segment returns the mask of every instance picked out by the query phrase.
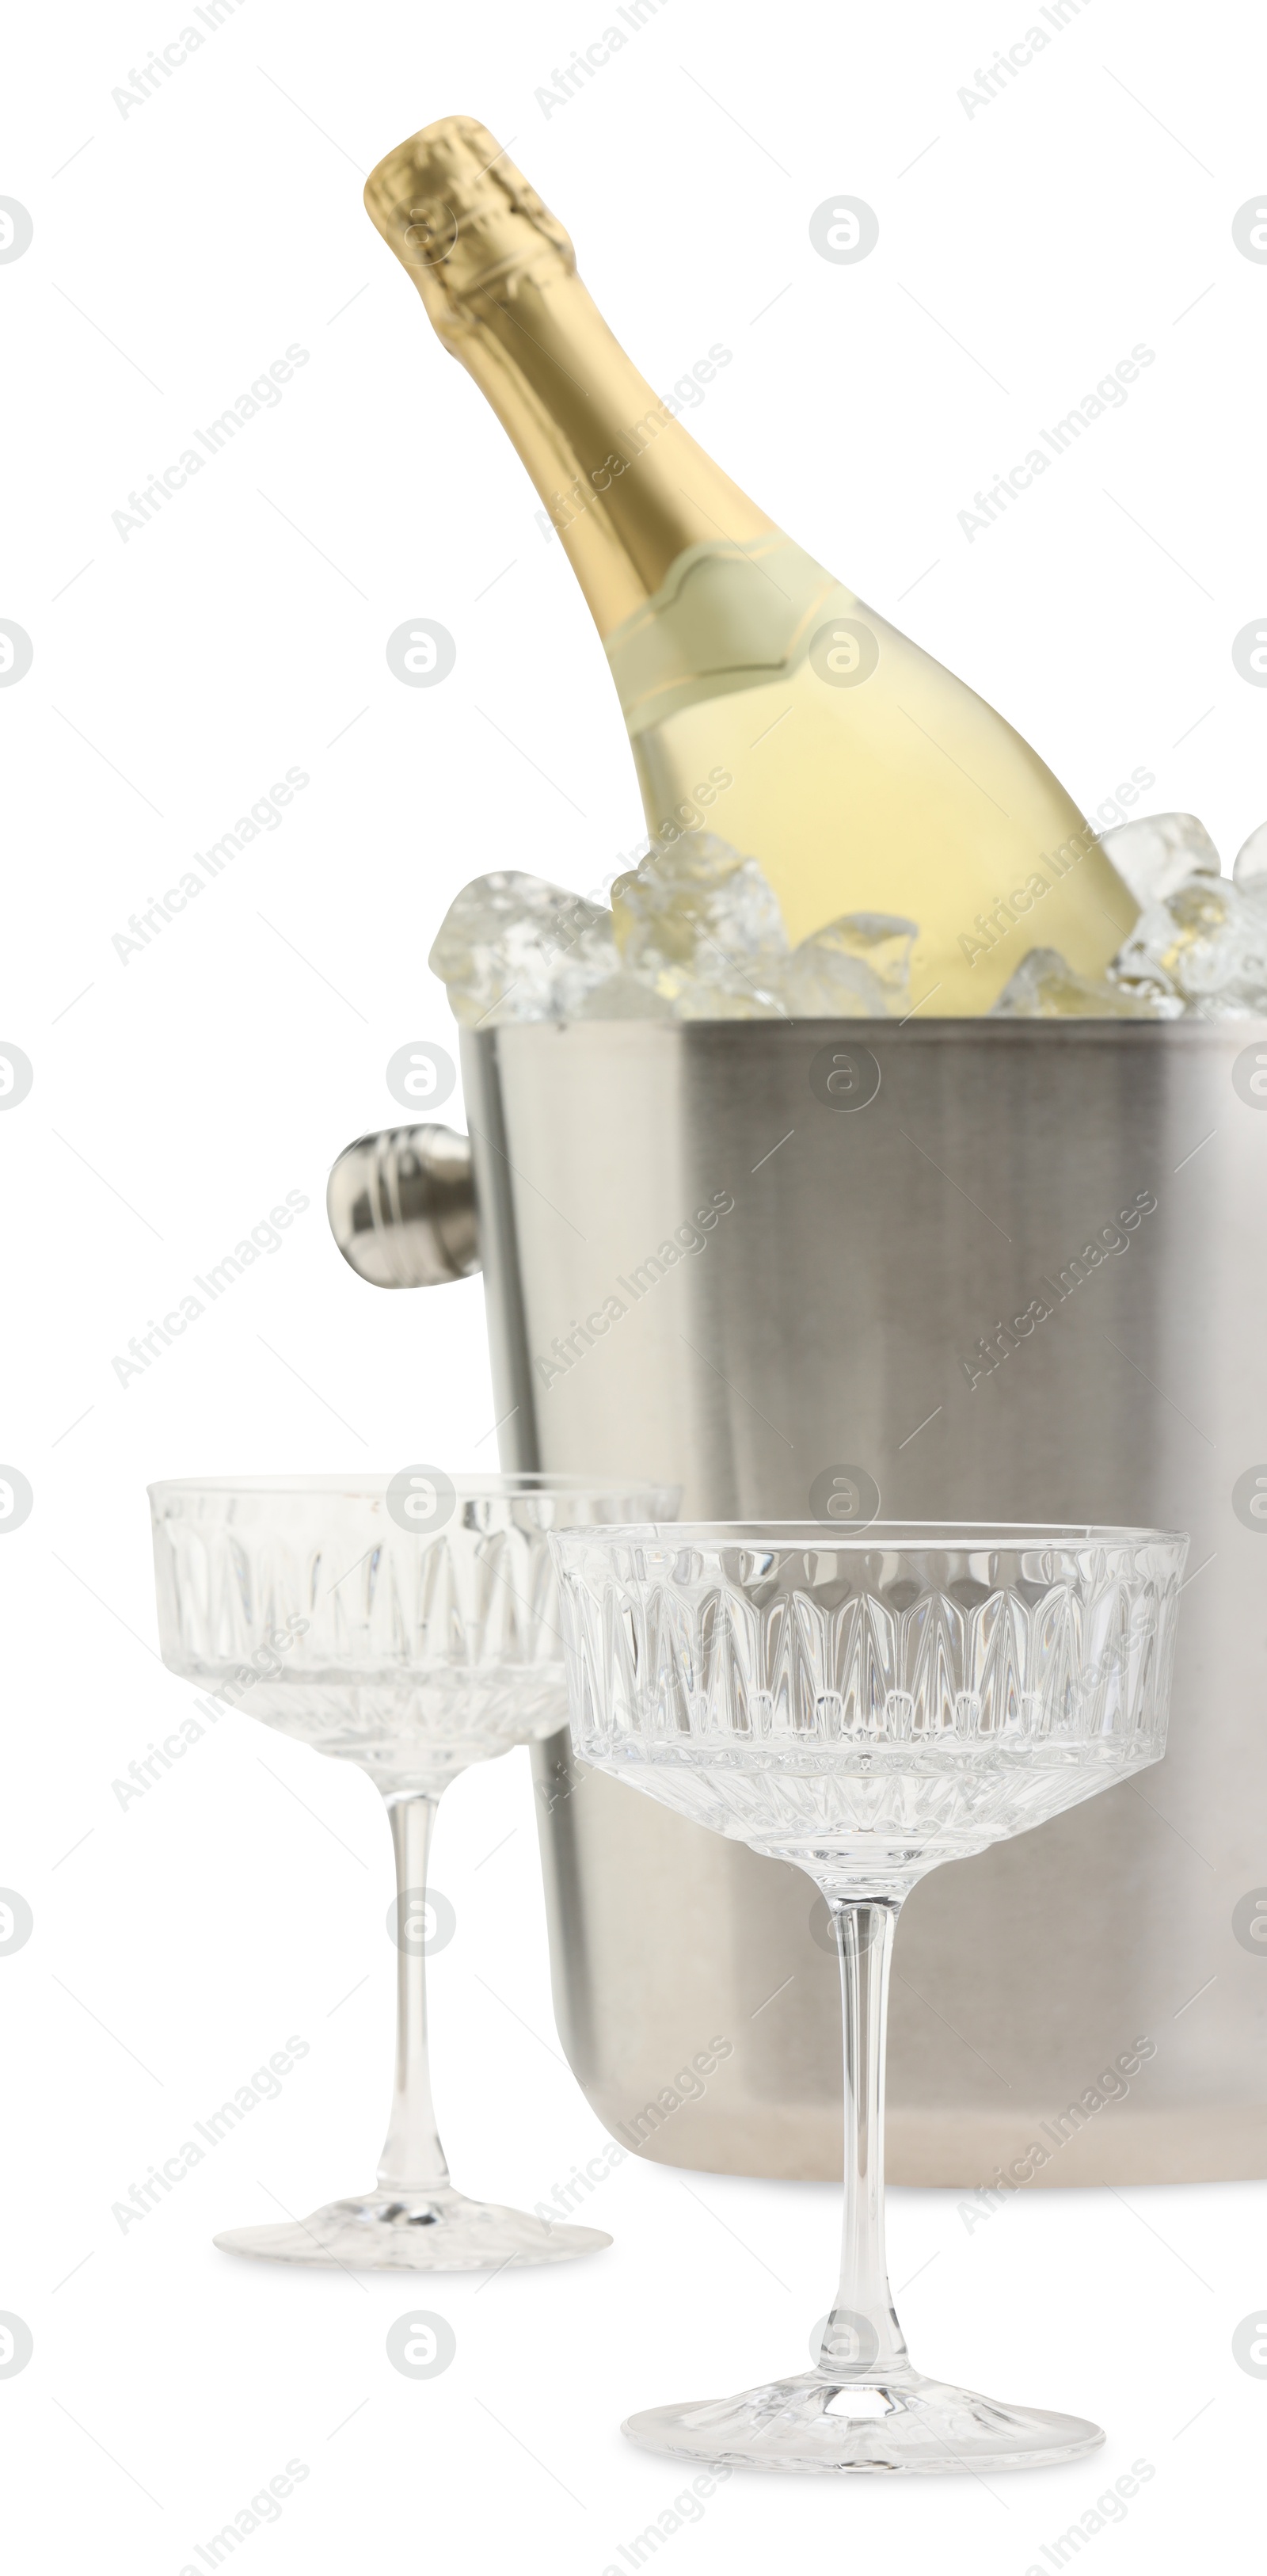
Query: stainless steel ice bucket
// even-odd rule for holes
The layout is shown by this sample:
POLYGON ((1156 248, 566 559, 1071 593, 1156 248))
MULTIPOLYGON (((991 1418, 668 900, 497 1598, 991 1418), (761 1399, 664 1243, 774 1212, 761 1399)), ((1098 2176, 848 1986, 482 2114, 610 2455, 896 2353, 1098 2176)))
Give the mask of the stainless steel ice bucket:
MULTIPOLYGON (((838 1023, 520 1025, 462 1037, 463 1061, 501 1438, 507 1464, 674 1476, 694 1516, 946 1517, 1147 1522, 1192 1532, 1169 1747, 1164 1765, 1018 1840, 937 1872, 914 1891, 899 1926, 889 2051, 889 2168, 897 2181, 977 2185, 1045 2141, 1044 2184, 1267 2175, 1267 1521, 1251 1505, 1267 1496, 1267 1045, 1241 1024, 838 1023)), ((838 2171, 840 2061, 834 1960, 810 1882, 575 1764, 562 1736, 535 1755, 558 2022, 572 2067, 608 2129, 652 2159, 719 2170, 828 2177, 838 2171)))

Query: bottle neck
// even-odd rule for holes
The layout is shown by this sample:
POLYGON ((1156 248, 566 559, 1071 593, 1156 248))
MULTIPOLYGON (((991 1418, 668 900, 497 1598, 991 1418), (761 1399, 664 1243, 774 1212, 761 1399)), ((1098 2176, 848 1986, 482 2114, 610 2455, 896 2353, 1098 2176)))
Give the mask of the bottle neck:
POLYGON ((475 293, 468 298, 472 322, 450 343, 490 402, 541 496, 602 636, 606 637, 660 588, 671 567, 688 548, 701 543, 743 543, 771 531, 772 523, 707 456, 626 357, 578 277, 561 273, 545 282, 519 280, 514 294, 475 293))
POLYGON ((701 450, 622 351, 577 275, 569 237, 484 129, 469 118, 448 118, 409 139, 378 165, 366 186, 366 203, 372 219, 413 279, 440 338, 475 378, 523 461, 561 538, 601 635, 606 637, 659 591, 672 565, 692 545, 746 543, 771 532, 772 524, 701 450))

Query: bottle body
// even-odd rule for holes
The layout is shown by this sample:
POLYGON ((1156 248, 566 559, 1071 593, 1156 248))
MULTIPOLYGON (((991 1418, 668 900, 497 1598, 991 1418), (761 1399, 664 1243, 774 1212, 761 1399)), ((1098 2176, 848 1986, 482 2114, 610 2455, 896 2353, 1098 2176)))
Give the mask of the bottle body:
POLYGON ((606 640, 629 729, 650 833, 661 841, 704 826, 758 860, 775 891, 793 944, 845 911, 900 912, 920 926, 912 957, 912 996, 939 1016, 987 1011, 1030 947, 1056 947, 1085 974, 1099 973, 1130 930, 1136 907, 1071 799, 1024 740, 978 696, 786 540, 773 536, 744 549, 699 546, 678 560, 658 596, 606 640))
POLYGON ((814 562, 716 468, 631 366, 577 279, 569 241, 481 127, 449 118, 398 149, 372 175, 365 196, 374 220, 413 275, 440 336, 479 381, 537 484, 599 626, 628 726, 650 834, 658 841, 703 826, 759 862, 777 896, 793 944, 847 912, 903 914, 918 924, 911 993, 936 1016, 987 1012, 1031 947, 1058 949, 1080 974, 1099 975, 1127 936, 1139 910, 1070 797, 1021 737, 984 701, 814 562))

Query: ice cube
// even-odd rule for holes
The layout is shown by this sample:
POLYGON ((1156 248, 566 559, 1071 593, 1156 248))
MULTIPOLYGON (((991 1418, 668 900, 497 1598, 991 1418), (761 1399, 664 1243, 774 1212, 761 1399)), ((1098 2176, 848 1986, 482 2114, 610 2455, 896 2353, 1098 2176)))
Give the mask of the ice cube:
MULTIPOLYGON (((545 1014, 534 1009, 531 1016, 558 1020, 586 1016, 590 999, 611 984, 622 980, 610 914, 603 910, 598 922, 580 932, 571 946, 557 957, 547 990, 545 1014)), ((615 1016, 610 1008, 598 1016, 615 1016)))
POLYGON ((777 975, 777 990, 792 1017, 887 1016, 909 1008, 909 961, 918 925, 904 918, 871 913, 843 915, 800 943, 777 975))
POLYGON ((672 1004, 661 995, 647 979, 622 968, 588 989, 571 1015, 584 1020, 636 1019, 665 1020, 675 1016, 672 1004))
POLYGON ((617 878, 613 887, 613 922, 622 966, 647 980, 680 1018, 782 1015, 772 979, 789 952, 778 902, 759 865, 711 833, 689 831, 670 843, 655 842, 636 870, 617 878))
POLYGON ((1220 858, 1207 830, 1196 817, 1185 814, 1164 814, 1136 819, 1101 834, 1101 847, 1140 905, 1160 902, 1192 875, 1220 875, 1220 858))
POLYGON ((610 913, 561 887, 520 871, 498 871, 473 880, 452 902, 431 949, 429 966, 445 983, 454 1017, 468 1025, 494 1025, 512 1020, 562 1018, 578 1015, 588 994, 620 969, 610 913))
POLYGON ((1267 1020, 1267 980, 1258 990, 1240 984, 1219 988, 1195 999, 1186 1006, 1186 1016, 1208 1022, 1243 1022, 1247 1020, 1267 1020))
POLYGON ((1233 878, 1239 892, 1256 897, 1267 896, 1267 821, 1252 832, 1239 851, 1233 864, 1233 878))
POLYGON ((1009 982, 992 1006, 991 1016, 1038 1018, 1153 1018, 1177 1016, 1183 1004, 1159 992, 1156 996, 1133 993, 1106 981, 1097 981, 1080 975, 1055 949, 1035 949, 1024 956, 1009 982))
POLYGON ((1158 981, 1177 997, 1177 1005, 1196 1017, 1221 1020, 1263 1015, 1267 1007, 1267 903, 1249 887, 1244 890, 1228 878, 1191 877, 1160 902, 1144 906, 1129 939, 1109 970, 1110 979, 1127 991, 1139 991, 1158 981))
POLYGON ((773 1018, 788 1019, 791 1015, 772 976, 747 977, 738 969, 725 980, 712 983, 684 978, 670 1004, 670 1015, 680 1021, 773 1018))
POLYGON ((1187 1007, 1184 996, 1156 965, 1148 949, 1137 949, 1128 944, 1106 968, 1106 978, 1110 987, 1128 999, 1152 1006, 1150 1015, 1161 1018, 1175 1018, 1183 1015, 1187 1007))

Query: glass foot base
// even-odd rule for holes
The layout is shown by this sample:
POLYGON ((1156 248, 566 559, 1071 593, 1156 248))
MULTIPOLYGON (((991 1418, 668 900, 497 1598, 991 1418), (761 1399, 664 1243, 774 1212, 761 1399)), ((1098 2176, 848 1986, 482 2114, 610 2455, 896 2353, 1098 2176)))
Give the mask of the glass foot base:
POLYGON ((642 2448, 705 2463, 795 2473, 984 2474, 1005 2469, 1049 2466, 1070 2461, 1098 2447, 1105 2438, 1101 2429, 1085 2419, 1006 2405, 928 2378, 908 2368, 880 2380, 836 2379, 817 2371, 765 2385, 728 2399, 656 2408, 630 2417, 621 2428, 629 2439, 642 2448))
POLYGON ((611 2236, 591 2228, 545 2223, 528 2214, 494 2204, 479 2203, 449 2188, 425 2194, 380 2192, 327 2205, 304 2220, 229 2230, 214 2237, 218 2249, 259 2258, 343 2268, 451 2272, 558 2263, 610 2246, 611 2236))

